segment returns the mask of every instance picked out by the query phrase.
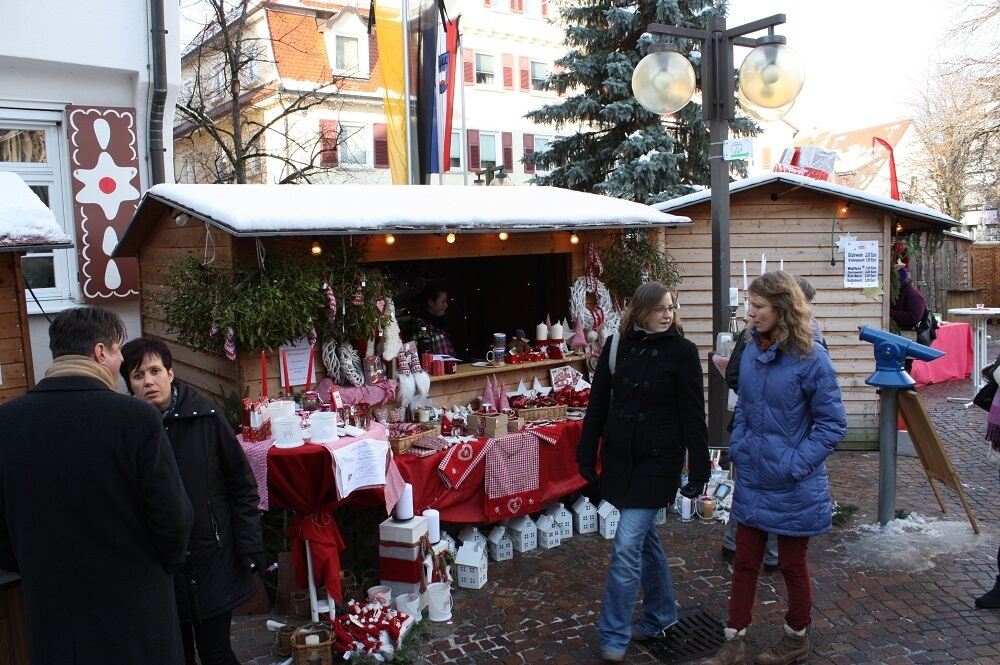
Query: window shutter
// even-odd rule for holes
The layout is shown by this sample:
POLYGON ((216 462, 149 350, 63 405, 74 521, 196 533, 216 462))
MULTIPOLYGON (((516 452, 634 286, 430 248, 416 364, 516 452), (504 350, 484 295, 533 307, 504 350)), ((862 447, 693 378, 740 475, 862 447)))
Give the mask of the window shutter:
POLYGON ((375 168, 389 168, 389 156, 386 124, 376 123, 373 127, 374 147, 373 145, 374 163, 375 168))
POLYGON ((519 57, 520 91, 530 91, 530 61, 528 57, 521 56, 519 57))
POLYGON ((338 122, 334 120, 320 120, 320 166, 324 168, 330 168, 338 166, 339 162, 338 145, 338 122))
POLYGON ((524 13, 525 11, 524 4, 524 0, 517 0, 518 7, 517 11, 520 13, 524 13))
MULTIPOLYGON (((533 134, 523 134, 523 156, 533 152, 534 152, 534 138, 533 134)), ((532 163, 522 162, 524 170, 526 174, 535 172, 535 165, 532 163)))
POLYGON ((513 173, 513 157, 512 136, 512 132, 502 132, 502 164, 505 170, 509 173, 513 173))
POLYGON ((464 80, 465 84, 471 85, 475 85, 475 55, 473 49, 463 48, 463 60, 464 80))
POLYGON ((477 171, 481 169, 480 153, 479 130, 468 130, 467 134, 469 171, 477 171))
POLYGON ((514 90, 514 56, 510 54, 502 54, 502 65, 503 87, 507 90, 514 90))
POLYGON ((549 13, 549 9, 548 0, 541 0, 541 15, 544 17, 548 17, 549 13))

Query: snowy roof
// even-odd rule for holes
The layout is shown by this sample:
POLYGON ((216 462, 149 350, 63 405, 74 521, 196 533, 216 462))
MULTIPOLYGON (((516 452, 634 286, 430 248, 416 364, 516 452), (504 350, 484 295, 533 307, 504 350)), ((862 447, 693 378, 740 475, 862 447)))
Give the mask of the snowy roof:
POLYGON ((147 190, 116 253, 132 255, 164 211, 164 204, 211 224, 236 237, 341 235, 381 233, 413 233, 577 230, 680 225, 690 223, 689 218, 665 214, 640 203, 559 188, 527 186, 513 187, 352 185, 309 185, 161 184, 147 190))
MULTIPOLYGON (((783 183, 847 199, 929 224, 940 230, 960 226, 957 221, 945 214, 927 207, 908 203, 873 194, 852 188, 791 173, 775 172, 760 175, 730 183, 730 192, 734 193, 748 190, 774 183, 783 183)), ((711 201, 711 189, 707 189, 652 205, 658 210, 669 212, 675 211, 694 205, 711 201)))
POLYGON ((57 222, 53 213, 24 182, 18 174, 0 171, 0 251, 62 247, 71 247, 70 239, 57 222))

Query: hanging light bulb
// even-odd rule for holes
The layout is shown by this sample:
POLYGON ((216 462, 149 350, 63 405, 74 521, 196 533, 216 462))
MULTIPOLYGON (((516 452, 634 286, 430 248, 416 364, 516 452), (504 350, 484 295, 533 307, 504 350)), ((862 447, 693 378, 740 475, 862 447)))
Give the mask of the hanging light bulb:
POLYGON ((310 252, 314 256, 320 256, 322 253, 322 247, 318 241, 313 241, 310 252))
POLYGON ((804 80, 804 71, 801 60, 796 52, 785 44, 785 38, 779 35, 769 35, 757 39, 757 45, 746 57, 739 69, 739 85, 741 92, 749 101, 758 106, 769 109, 778 109, 793 102, 801 90, 804 80))
POLYGON ((850 206, 850 202, 845 202, 840 206, 840 212, 845 215, 848 211, 850 206))
POLYGON ((385 243, 388 245, 392 245, 394 244, 396 239, 395 239, 394 235, 390 233, 385 236, 385 243))
POLYGON ((446 237, 446 242, 450 244, 451 244, 455 243, 456 239, 456 235, 453 233, 448 233, 446 237))
POLYGON ((660 50, 650 53, 642 59, 634 69, 632 80, 633 93, 637 101, 650 112, 658 114, 671 114, 686 106, 693 96, 696 88, 696 78, 693 66, 685 57, 676 51, 676 47, 672 45, 664 45, 660 50))
POLYGON ((570 238, 570 243, 576 246, 579 242, 579 238, 575 232, 572 232, 570 238))
POLYGON ((504 241, 508 240, 509 236, 508 232, 504 231, 501 231, 498 235, 500 241, 504 241))

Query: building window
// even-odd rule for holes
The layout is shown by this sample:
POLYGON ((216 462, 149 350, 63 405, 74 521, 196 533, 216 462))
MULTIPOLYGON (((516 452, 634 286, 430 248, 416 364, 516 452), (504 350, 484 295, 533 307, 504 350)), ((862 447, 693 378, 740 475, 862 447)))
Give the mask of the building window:
POLYGON ((535 91, 540 90, 542 85, 548 76, 548 66, 546 63, 539 61, 531 61, 530 66, 530 88, 535 91))
POLYGON ((360 125, 341 124, 339 135, 339 162, 341 166, 369 166, 367 147, 371 142, 364 127, 360 125))
MULTIPOLYGON (((546 136, 534 135, 534 152, 538 153, 542 153, 548 150, 548 146, 552 140, 552 136, 546 136)), ((549 173, 550 169, 543 168, 540 166, 536 166, 536 174, 544 174, 549 173)))
POLYGON ((461 132, 457 131, 453 131, 452 134, 450 148, 450 169, 461 169, 462 165, 461 154, 462 154, 461 139, 461 132))
POLYGON ((523 0, 523 11, 525 15, 536 16, 541 16, 541 0, 523 0))
POLYGON ((489 133, 480 132, 480 169, 494 168, 498 165, 497 135, 489 133))
POLYGON ((336 51, 335 66, 337 70, 344 72, 356 72, 359 67, 359 42, 358 38, 344 35, 335 35, 336 51))
POLYGON ((476 70, 475 72, 477 85, 495 85, 495 60, 493 56, 481 53, 475 53, 475 60, 476 70))
MULTIPOLYGON (((17 173, 46 206, 51 209, 57 222, 70 237, 76 236, 71 213, 68 207, 68 195, 64 188, 65 170, 61 136, 58 127, 62 113, 0 108, 0 171, 17 173)), ((73 250, 52 250, 40 252, 27 252, 21 260, 26 284, 40 301, 70 300, 74 289, 70 278, 76 271, 73 250)), ((27 295, 28 312, 36 313, 38 309, 32 297, 27 295)))

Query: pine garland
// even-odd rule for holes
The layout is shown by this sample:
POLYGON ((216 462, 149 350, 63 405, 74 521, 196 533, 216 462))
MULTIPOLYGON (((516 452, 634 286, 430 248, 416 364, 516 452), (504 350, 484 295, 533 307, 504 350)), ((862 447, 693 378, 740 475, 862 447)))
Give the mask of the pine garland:
POLYGON ((672 289, 682 281, 682 277, 673 258, 667 253, 661 253, 654 247, 646 231, 623 231, 607 245, 601 248, 601 259, 604 269, 600 278, 616 297, 619 303, 624 303, 642 283, 649 281, 658 281, 672 289))

